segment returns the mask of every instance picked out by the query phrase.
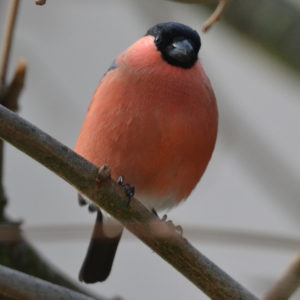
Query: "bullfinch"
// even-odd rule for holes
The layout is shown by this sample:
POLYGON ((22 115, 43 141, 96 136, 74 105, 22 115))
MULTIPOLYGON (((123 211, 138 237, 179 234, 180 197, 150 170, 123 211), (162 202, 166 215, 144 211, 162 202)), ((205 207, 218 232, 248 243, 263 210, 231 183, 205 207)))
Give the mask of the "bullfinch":
MULTIPOLYGON (((218 122, 218 114, 215 96, 209 80, 198 59, 198 54, 201 44, 200 38, 197 32, 189 27, 180 23, 169 22, 158 24, 150 28, 145 35, 119 56, 105 74, 96 90, 86 116, 75 150, 79 154, 99 167, 105 164, 110 165, 113 178, 117 180, 121 174, 129 184, 135 187, 136 197, 147 207, 156 211, 172 208, 188 197, 200 179, 206 168, 211 157, 216 141, 218 122)), ((98 210, 96 222, 90 244, 79 276, 80 280, 89 283, 105 280, 110 272, 123 227, 112 217, 98 210)), ((129 194, 134 190, 128 189, 129 194)))

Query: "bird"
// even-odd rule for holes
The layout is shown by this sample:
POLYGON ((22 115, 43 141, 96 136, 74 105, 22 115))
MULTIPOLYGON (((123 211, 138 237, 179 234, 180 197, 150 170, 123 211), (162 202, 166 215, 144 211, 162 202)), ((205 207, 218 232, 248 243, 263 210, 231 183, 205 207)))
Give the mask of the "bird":
MULTIPOLYGON (((201 45, 201 40, 197 31, 186 25, 175 22, 164 22, 153 26, 129 48, 119 55, 102 78, 92 99, 75 148, 76 152, 97 166, 110 165, 112 178, 123 184, 124 179, 135 188, 135 197, 149 209, 157 211, 166 210, 176 206, 188 197, 201 178, 211 158, 216 142, 218 127, 218 110, 215 95, 211 84, 199 60, 198 55, 201 45)), ((117 248, 124 227, 106 213, 98 209, 96 221, 87 253, 80 271, 79 280, 88 283, 105 281, 110 273, 117 248)), ((128 188, 130 198, 133 193, 133 188, 128 188)), ((78 198, 84 203, 82 196, 78 198)))

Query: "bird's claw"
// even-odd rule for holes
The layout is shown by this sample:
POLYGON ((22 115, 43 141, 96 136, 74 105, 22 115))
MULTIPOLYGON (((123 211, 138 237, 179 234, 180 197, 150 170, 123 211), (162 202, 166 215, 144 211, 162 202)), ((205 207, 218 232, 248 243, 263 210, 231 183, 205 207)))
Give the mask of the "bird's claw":
POLYGON ((87 200, 79 194, 78 195, 78 202, 80 206, 84 206, 87 205, 87 200))
POLYGON ((84 206, 88 205, 88 208, 89 212, 93 213, 94 212, 99 211, 99 209, 95 204, 91 203, 90 202, 89 200, 85 199, 82 195, 78 194, 78 202, 80 206, 84 206))
POLYGON ((161 221, 166 222, 166 223, 169 227, 173 229, 181 236, 183 235, 183 230, 181 226, 179 225, 175 226, 172 220, 168 220, 167 222, 167 216, 165 213, 161 219, 161 221))
POLYGON ((153 214, 157 217, 159 217, 158 214, 154 208, 151 209, 153 210, 151 210, 153 214))
POLYGON ((164 221, 168 220, 167 219, 167 216, 168 215, 164 214, 161 220, 164 221))
POLYGON ((99 210, 99 209, 96 205, 92 204, 89 204, 88 208, 89 212, 93 213, 99 210))
POLYGON ((183 229, 180 225, 176 225, 178 226, 175 226, 175 231, 181 236, 183 236, 183 229))
POLYGON ((120 176, 117 181, 117 182, 124 190, 128 198, 127 206, 129 207, 130 205, 131 200, 135 193, 135 188, 131 186, 128 184, 124 184, 124 176, 120 176))
POLYGON ((120 176, 117 181, 118 184, 122 186, 123 186, 124 182, 124 176, 120 176))

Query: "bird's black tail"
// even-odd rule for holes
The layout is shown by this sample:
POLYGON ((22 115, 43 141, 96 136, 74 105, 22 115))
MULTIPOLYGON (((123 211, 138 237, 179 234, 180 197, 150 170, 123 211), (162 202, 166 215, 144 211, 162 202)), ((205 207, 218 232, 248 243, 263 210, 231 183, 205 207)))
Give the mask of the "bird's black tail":
POLYGON ((104 281, 108 276, 111 270, 112 265, 119 241, 121 237, 122 231, 116 236, 112 237, 108 237, 105 233, 103 229, 103 217, 100 209, 97 213, 97 217, 87 253, 80 271, 79 280, 88 283, 94 283, 98 281, 104 281))

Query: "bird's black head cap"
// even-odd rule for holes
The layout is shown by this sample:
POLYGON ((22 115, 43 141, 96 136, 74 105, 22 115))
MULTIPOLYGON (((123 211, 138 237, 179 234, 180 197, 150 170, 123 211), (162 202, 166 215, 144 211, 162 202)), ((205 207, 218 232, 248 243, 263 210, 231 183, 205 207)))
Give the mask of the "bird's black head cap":
POLYGON ((157 48, 162 54, 163 59, 172 65, 186 69, 190 68, 194 65, 198 58, 198 53, 201 46, 201 42, 199 34, 196 31, 189 27, 180 23, 171 22, 167 22, 158 24, 152 27, 147 31, 146 35, 150 35, 154 36, 155 40, 155 44, 157 48))

